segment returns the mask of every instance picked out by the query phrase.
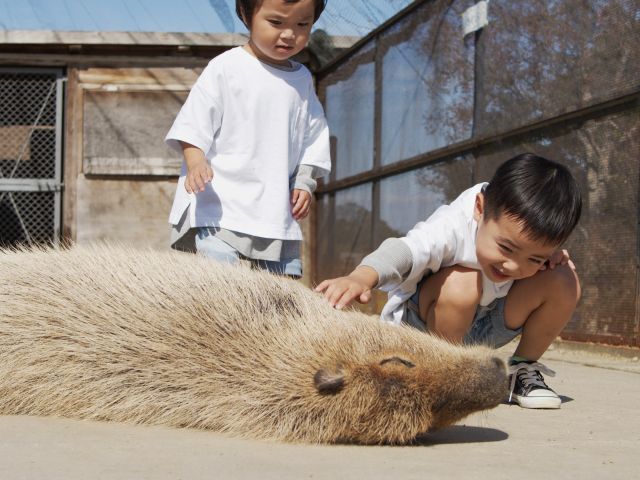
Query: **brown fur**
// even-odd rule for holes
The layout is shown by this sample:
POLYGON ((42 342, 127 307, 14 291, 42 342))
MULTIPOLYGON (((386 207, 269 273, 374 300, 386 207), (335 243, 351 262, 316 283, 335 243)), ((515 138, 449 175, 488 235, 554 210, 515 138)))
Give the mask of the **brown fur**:
POLYGON ((506 391, 505 366, 485 347, 458 347, 409 328, 389 326, 366 314, 333 310, 320 296, 296 282, 242 267, 225 266, 197 256, 170 252, 136 251, 118 247, 98 246, 64 250, 0 251, 0 414, 44 415, 204 428, 246 437, 308 442, 406 443, 427 430, 446 426, 476 411, 498 406, 506 391))

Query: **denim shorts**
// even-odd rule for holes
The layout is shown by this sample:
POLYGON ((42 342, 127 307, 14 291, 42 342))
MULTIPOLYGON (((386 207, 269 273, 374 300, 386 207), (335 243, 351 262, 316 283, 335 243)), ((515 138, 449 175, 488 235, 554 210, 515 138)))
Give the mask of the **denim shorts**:
MULTIPOLYGON (((195 244, 197 252, 217 261, 235 264, 245 258, 236 250, 227 243, 211 234, 207 228, 199 228, 195 240, 195 244)), ((299 258, 277 261, 273 261, 253 259, 245 259, 251 262, 254 266, 277 274, 298 277, 302 277, 302 264, 299 258)))
MULTIPOLYGON (((463 339, 463 343, 469 345, 480 344, 489 346, 494 348, 498 348, 508 343, 522 333, 522 327, 515 330, 510 329, 505 325, 504 318, 504 308, 506 297, 495 299, 495 300, 486 306, 478 306, 473 321, 472 326, 463 339)), ((419 317, 419 294, 422 283, 420 281, 416 292, 407 302, 407 306, 405 314, 403 318, 403 322, 422 331, 427 331, 426 323, 419 317)))

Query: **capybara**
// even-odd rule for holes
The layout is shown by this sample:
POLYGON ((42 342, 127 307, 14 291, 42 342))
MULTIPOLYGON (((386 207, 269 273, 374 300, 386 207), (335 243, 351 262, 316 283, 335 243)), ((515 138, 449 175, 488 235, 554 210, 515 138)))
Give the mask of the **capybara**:
POLYGON ((452 424, 473 412, 497 407, 507 392, 505 365, 488 348, 457 346, 410 328, 389 325, 361 312, 333 310, 321 296, 295 281, 246 267, 221 264, 196 255, 101 245, 63 249, 0 250, 0 414, 44 415, 201 428, 244 437, 299 442, 407 443, 423 432, 452 424))

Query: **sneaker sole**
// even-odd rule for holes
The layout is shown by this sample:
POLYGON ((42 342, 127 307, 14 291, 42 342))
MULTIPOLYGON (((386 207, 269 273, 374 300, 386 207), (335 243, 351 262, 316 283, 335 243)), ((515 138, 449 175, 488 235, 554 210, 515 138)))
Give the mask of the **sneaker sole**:
POLYGON ((513 395, 513 400, 517 403, 523 408, 534 409, 557 409, 561 408, 561 399, 557 397, 526 397, 517 395, 513 395))

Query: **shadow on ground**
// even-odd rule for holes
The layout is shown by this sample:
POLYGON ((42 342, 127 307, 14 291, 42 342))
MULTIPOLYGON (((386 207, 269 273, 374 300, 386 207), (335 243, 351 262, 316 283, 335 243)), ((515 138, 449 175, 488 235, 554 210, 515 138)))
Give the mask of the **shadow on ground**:
POLYGON ((510 437, 505 431, 492 428, 460 425, 455 425, 435 432, 423 434, 417 437, 414 444, 417 445, 452 444, 479 443, 504 441, 510 437))

